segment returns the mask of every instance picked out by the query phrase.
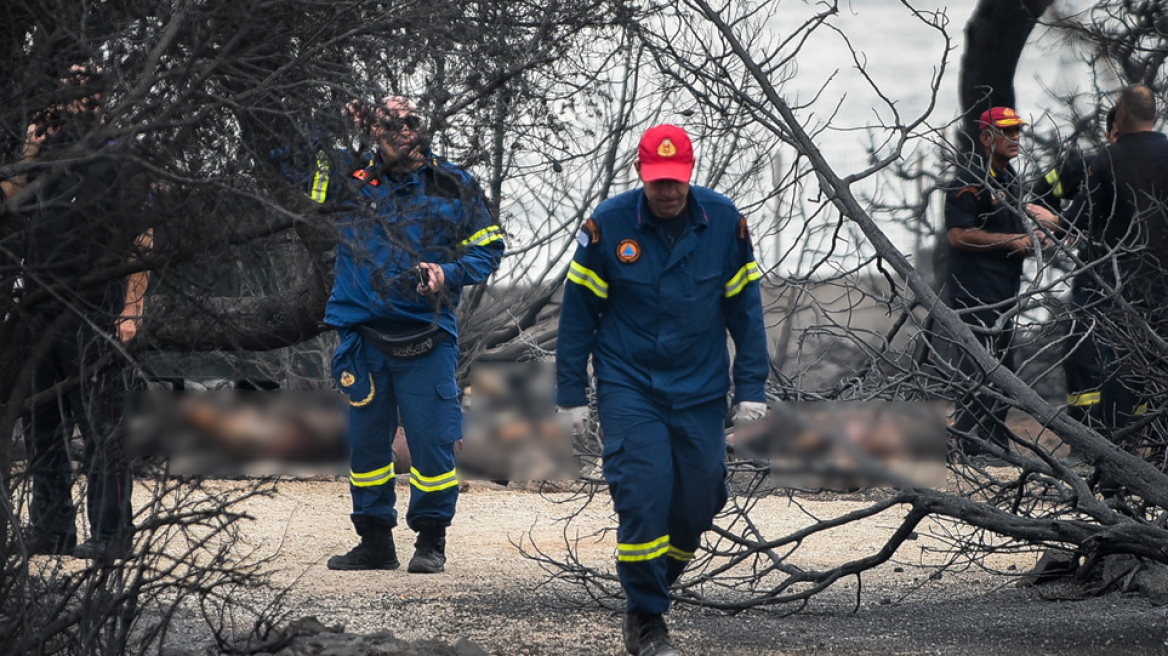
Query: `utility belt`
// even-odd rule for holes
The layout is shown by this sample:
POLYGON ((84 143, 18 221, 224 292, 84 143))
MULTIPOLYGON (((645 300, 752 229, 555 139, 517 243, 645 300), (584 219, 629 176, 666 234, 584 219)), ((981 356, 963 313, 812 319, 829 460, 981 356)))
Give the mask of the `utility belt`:
POLYGON ((387 357, 399 360, 409 360, 422 357, 434 351, 446 339, 447 333, 436 324, 417 324, 405 326, 385 327, 376 327, 362 324, 354 327, 360 336, 387 357))

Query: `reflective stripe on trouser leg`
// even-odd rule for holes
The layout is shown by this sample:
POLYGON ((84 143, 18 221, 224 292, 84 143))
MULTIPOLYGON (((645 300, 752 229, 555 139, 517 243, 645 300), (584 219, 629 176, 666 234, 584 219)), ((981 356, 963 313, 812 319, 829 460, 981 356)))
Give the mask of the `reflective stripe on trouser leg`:
MULTIPOLYGON (((398 427, 396 401, 389 373, 378 362, 371 373, 376 394, 362 406, 349 406, 350 488, 353 501, 353 517, 364 516, 392 527, 397 525, 397 514, 394 508, 396 497, 394 486, 394 475, 392 443, 398 427)), ((367 347, 362 349, 362 356, 368 360, 382 360, 384 356, 367 347)))
POLYGON ((598 399, 600 422, 605 434, 604 472, 619 520, 617 571, 627 599, 626 612, 661 613, 669 609, 668 587, 666 579, 666 555, 669 547, 668 519, 673 482, 670 436, 662 409, 634 391, 602 385, 598 399))
POLYGON ((406 519, 409 526, 416 529, 418 519, 434 520, 445 526, 449 525, 454 514, 458 493, 458 482, 455 467, 454 444, 462 435, 462 419, 455 373, 459 351, 457 340, 451 337, 426 356, 413 360, 388 360, 393 377, 393 383, 412 460, 410 498, 406 519))
POLYGON ((724 420, 727 405, 722 398, 707 403, 671 412, 669 423, 672 440, 674 484, 668 522, 670 537, 670 548, 666 555, 667 584, 672 585, 680 576, 701 545, 701 535, 712 527, 714 518, 727 502, 724 420))

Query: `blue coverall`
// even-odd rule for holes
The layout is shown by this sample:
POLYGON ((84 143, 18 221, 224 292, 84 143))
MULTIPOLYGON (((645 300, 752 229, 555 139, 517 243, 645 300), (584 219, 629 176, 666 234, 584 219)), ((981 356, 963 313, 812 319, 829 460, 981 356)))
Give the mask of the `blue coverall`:
POLYGON ((353 522, 360 534, 369 522, 396 527, 393 444, 400 414, 411 455, 411 492, 406 524, 418 531, 420 519, 449 527, 459 492, 453 445, 461 437, 462 423, 455 373, 459 354, 455 311, 463 286, 484 282, 498 267, 504 250, 503 234, 484 202, 482 191, 467 172, 427 152, 425 164, 416 171, 400 174, 381 173, 380 155, 366 156, 358 166, 343 161, 335 166, 319 155, 315 175, 303 182, 312 199, 323 203, 338 196, 338 188, 347 185, 355 192, 342 199, 334 286, 326 310, 325 323, 336 327, 341 339, 332 361, 334 378, 350 399, 350 486, 353 502, 353 522), (449 335, 435 350, 414 360, 390 359, 360 336, 354 327, 362 324, 381 328, 434 323, 449 335), (419 262, 439 263, 445 275, 445 292, 437 297, 418 295, 412 271, 419 262), (350 178, 332 174, 335 168, 352 172, 350 178))
POLYGON ((708 189, 693 186, 687 204, 688 225, 671 250, 640 189, 604 201, 581 230, 565 287, 557 347, 557 402, 562 408, 586 405, 589 354, 596 377, 599 417, 604 433, 604 472, 619 518, 617 567, 630 613, 660 614, 669 608, 668 589, 694 557, 701 538, 727 500, 724 426, 730 367, 727 330, 736 345, 733 373, 736 401, 765 402, 764 383, 770 370, 756 264, 746 222, 729 199, 708 189))

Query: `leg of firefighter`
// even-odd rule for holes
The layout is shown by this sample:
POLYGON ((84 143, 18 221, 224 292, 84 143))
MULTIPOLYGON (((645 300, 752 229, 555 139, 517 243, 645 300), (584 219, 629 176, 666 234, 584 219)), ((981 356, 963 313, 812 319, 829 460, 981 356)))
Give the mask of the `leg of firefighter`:
MULTIPOLYGON (((1103 430, 1102 415, 1102 391, 1103 377, 1100 361, 1100 352, 1093 333, 1084 316, 1077 315, 1071 320, 1064 363, 1067 395, 1067 415, 1074 420, 1097 430, 1103 430)), ((1063 460, 1068 464, 1078 464, 1087 461, 1081 452, 1072 446, 1063 460)))
POLYGON ((671 413, 670 425, 674 476, 668 528, 670 537, 670 547, 666 557, 668 586, 676 582, 700 545, 702 534, 713 526, 714 517, 721 511, 728 499, 725 437, 723 425, 726 409, 725 401, 721 399, 671 413))
POLYGON ((380 354, 366 353, 366 361, 370 366, 348 391, 350 406, 350 488, 353 501, 352 522, 362 541, 348 553, 330 558, 327 564, 329 568, 343 570, 396 569, 399 565, 392 537, 392 529, 396 524, 393 451, 392 442, 397 430, 397 407, 390 374, 381 362, 376 362, 380 354))
POLYGON ((602 384, 598 396, 598 410, 605 437, 603 469, 619 520, 617 572, 626 596, 626 611, 622 632, 626 648, 632 655, 651 650, 649 646, 667 644, 668 638, 663 615, 669 608, 666 556, 670 548, 669 522, 674 480, 671 434, 667 424, 669 410, 645 398, 636 391, 602 384))
POLYGON ((400 401, 403 423, 412 461, 410 476, 411 488, 407 524, 417 532, 415 552, 407 568, 412 573, 436 573, 444 571, 446 530, 454 517, 459 485, 455 464, 454 445, 462 436, 462 419, 455 374, 459 352, 457 340, 449 337, 430 354, 414 360, 390 361, 394 376, 395 391, 400 401))
POLYGON ((125 454, 123 423, 124 384, 123 376, 129 373, 121 367, 113 366, 105 369, 94 378, 91 386, 84 390, 83 408, 78 414, 78 422, 85 440, 86 464, 86 493, 90 538, 74 550, 75 557, 95 559, 128 557, 132 551, 133 526, 130 500, 132 489, 132 472, 125 454))
MULTIPOLYGON (((77 543, 75 520, 76 512, 71 493, 73 478, 69 446, 74 427, 73 406, 77 393, 60 395, 36 407, 30 415, 31 426, 26 426, 26 440, 30 441, 31 458, 29 468, 33 482, 30 509, 31 530, 28 537, 30 554, 71 554, 77 543)), ((35 389, 45 390, 67 377, 65 360, 72 360, 70 353, 61 353, 63 340, 38 364, 34 379, 35 389)))
MULTIPOLYGON (((995 444, 1006 452, 1010 449, 1010 432, 1006 426, 1006 418, 1009 408, 988 394, 973 391, 959 400, 953 428, 960 435, 971 435, 976 428, 977 437, 987 444, 995 444)), ((971 329, 979 342, 1008 369, 1014 370, 1012 346, 1013 334, 1012 325, 998 332, 993 332, 1000 316, 995 310, 978 310, 964 313, 961 318, 971 329)), ((984 383, 986 373, 976 363, 970 353, 960 353, 957 367, 973 385, 984 383)), ((966 440, 961 449, 967 457, 981 456, 989 451, 986 447, 966 440)))

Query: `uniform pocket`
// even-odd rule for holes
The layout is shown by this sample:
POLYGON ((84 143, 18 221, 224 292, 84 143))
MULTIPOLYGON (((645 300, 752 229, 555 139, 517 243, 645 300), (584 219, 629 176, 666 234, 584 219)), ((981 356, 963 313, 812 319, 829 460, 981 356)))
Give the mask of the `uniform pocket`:
POLYGON ((360 355, 361 341, 355 332, 345 331, 333 357, 332 364, 333 377, 339 389, 347 395, 351 406, 356 407, 364 407, 373 401, 377 392, 371 371, 360 355))
POLYGON ((446 400, 456 399, 458 395, 458 389, 457 384, 453 381, 444 381, 437 383, 436 388, 437 393, 440 398, 446 400))
POLYGON ((458 402, 458 387, 453 379, 436 383, 436 392, 439 399, 436 404, 436 410, 440 427, 439 431, 441 442, 445 444, 452 444, 462 438, 462 415, 461 408, 458 402))

